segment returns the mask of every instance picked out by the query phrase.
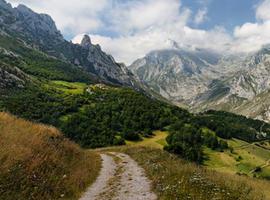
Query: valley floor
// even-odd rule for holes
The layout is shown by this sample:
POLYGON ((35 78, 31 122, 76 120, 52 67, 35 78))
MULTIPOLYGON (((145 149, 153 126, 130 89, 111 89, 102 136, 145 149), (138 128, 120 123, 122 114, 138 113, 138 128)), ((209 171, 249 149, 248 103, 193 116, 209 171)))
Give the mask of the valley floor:
MULTIPOLYGON (((213 169, 220 172, 232 174, 238 174, 247 175, 251 177, 255 177, 259 178, 270 179, 270 144, 268 141, 262 142, 252 143, 248 143, 244 141, 236 139, 228 140, 227 141, 229 145, 233 150, 227 150, 223 152, 216 151, 205 147, 204 150, 205 156, 207 157, 203 164, 209 169, 213 169), (262 171, 256 172, 257 167, 260 167, 262 171)), ((154 131, 154 137, 149 138, 145 138, 141 141, 137 142, 127 142, 127 146, 140 147, 151 147, 161 149, 166 145, 166 138, 169 134, 165 131, 154 131)))

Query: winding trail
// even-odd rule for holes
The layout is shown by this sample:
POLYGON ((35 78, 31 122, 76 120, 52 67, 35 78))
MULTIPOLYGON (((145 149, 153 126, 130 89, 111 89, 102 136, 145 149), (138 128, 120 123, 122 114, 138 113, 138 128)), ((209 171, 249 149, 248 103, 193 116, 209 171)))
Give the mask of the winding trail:
POLYGON ((150 180, 146 177, 143 169, 132 159, 128 155, 121 153, 110 152, 106 154, 101 154, 102 162, 102 168, 99 176, 96 181, 79 200, 156 200, 157 196, 151 191, 151 184, 150 180))

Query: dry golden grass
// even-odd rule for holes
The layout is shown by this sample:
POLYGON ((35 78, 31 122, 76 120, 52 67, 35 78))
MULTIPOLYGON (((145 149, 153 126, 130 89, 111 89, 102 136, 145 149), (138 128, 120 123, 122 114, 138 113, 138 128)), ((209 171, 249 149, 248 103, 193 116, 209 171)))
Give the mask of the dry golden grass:
POLYGON ((5 113, 0 113, 0 199, 10 200, 19 199, 71 199, 75 199, 79 197, 82 191, 95 180, 101 166, 100 156, 92 151, 83 151, 80 147, 64 138, 58 130, 52 127, 39 124, 35 124, 21 119, 18 119, 5 113))

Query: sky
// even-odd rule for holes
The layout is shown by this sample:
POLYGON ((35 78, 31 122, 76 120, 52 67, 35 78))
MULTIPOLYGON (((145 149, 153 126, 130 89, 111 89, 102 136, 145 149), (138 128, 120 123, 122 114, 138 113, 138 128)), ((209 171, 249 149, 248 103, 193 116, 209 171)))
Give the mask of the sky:
POLYGON ((20 3, 26 5, 38 13, 46 13, 52 16, 65 38, 76 43, 80 42, 84 34, 90 35, 92 43, 101 45, 102 49, 106 52, 114 56, 118 62, 123 62, 129 65, 135 60, 144 56, 151 51, 172 48, 173 42, 177 42, 180 47, 192 49, 199 48, 207 48, 226 53, 245 53, 255 51, 259 49, 264 45, 270 43, 270 0, 79 0, 6 0, 16 7, 20 3))

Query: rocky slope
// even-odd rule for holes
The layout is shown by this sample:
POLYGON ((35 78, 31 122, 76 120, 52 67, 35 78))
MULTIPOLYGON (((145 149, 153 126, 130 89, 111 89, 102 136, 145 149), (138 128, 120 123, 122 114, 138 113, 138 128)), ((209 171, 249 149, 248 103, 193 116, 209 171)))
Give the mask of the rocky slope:
POLYGON ((27 75, 25 73, 15 66, 10 66, 2 61, 2 58, 7 57, 13 59, 19 56, 15 54, 14 53, 3 48, 0 48, 0 94, 2 89, 3 90, 4 90, 8 88, 22 88, 25 86, 26 82, 30 81, 30 77, 27 75))
POLYGON ((150 53, 145 57, 134 62, 129 68, 136 75, 147 85, 165 97, 176 103, 183 103, 188 105, 192 104, 196 97, 208 91, 208 88, 212 81, 224 76, 225 72, 234 71, 225 67, 223 73, 215 67, 219 62, 221 55, 215 53, 207 50, 198 49, 194 51, 188 50, 174 49, 172 50, 168 50, 154 51, 150 53))
POLYGON ((18 7, 14 8, 4 0, 0 0, 0 26, 1 32, 24 40, 27 44, 48 54, 85 69, 89 72, 95 75, 103 81, 109 83, 128 86, 135 86, 137 81, 134 77, 123 64, 116 63, 112 56, 108 55, 102 51, 100 45, 93 45, 89 37, 85 36, 81 45, 74 44, 65 40, 60 32, 57 28, 53 20, 49 15, 43 14, 37 14, 30 9, 23 5, 19 5, 18 7))
POLYGON ((252 117, 266 120, 270 120, 268 113, 269 109, 263 99, 267 96, 270 88, 270 50, 269 46, 265 46, 258 52, 248 55, 219 55, 207 50, 200 49, 192 50, 183 50, 179 49, 156 51, 150 53, 145 57, 134 62, 129 68, 144 82, 157 92, 175 103, 188 106, 195 111, 200 111, 210 109, 220 109, 244 114, 252 117))

